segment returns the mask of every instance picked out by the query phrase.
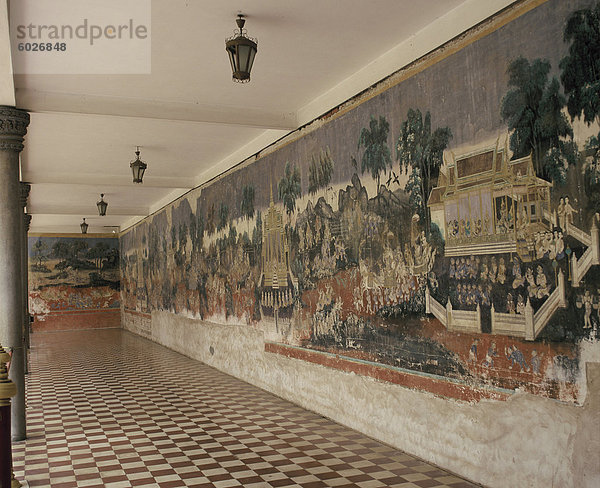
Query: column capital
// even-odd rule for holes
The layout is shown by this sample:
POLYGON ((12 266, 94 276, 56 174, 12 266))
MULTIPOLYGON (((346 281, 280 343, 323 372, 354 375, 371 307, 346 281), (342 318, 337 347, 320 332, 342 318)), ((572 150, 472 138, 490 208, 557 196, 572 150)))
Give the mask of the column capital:
POLYGON ((4 106, 0 106, 0 150, 10 150, 18 152, 23 151, 23 139, 27 131, 30 119, 29 112, 14 107, 4 106))
POLYGON ((29 231, 32 218, 32 215, 26 213, 24 214, 24 218, 25 230, 27 234, 29 231))
POLYGON ((24 209, 27 206, 27 202, 29 194, 31 189, 31 185, 28 183, 24 182, 20 182, 20 197, 21 205, 24 209))

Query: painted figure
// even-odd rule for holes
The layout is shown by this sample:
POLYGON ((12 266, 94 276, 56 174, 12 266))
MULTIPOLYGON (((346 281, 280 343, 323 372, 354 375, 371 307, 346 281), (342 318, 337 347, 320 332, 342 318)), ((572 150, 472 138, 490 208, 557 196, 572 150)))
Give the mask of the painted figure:
POLYGON ((530 368, 527 364, 525 360, 522 352, 514 345, 505 349, 505 355, 510 362, 509 370, 510 368, 511 370, 516 363, 520 366, 520 371, 523 372, 525 368, 525 370, 530 371, 530 368))
POLYGON ((516 313, 515 312, 515 306, 513 298, 511 293, 508 293, 507 298, 507 313, 512 314, 516 313))
POLYGON ((497 278, 498 267, 497 264, 495 257, 492 257, 491 260, 490 271, 489 269, 488 276, 490 281, 495 282, 497 278))
POLYGON ((525 281, 525 279, 522 275, 520 264, 519 260, 517 256, 513 256, 513 274, 514 278, 512 286, 514 290, 515 289, 523 285, 525 281))
POLYGON ((541 265, 538 265, 537 268, 536 283, 537 291, 536 295, 538 299, 542 298, 549 295, 549 286, 547 282, 547 278, 545 274, 541 265))
POLYGON ((525 277, 528 284, 527 287, 528 294, 530 298, 536 298, 538 289, 535 280, 535 278, 532 267, 528 267, 526 272, 526 276, 525 277))
POLYGON ((578 308, 579 307, 583 306, 584 310, 584 324, 583 328, 588 329, 592 328, 591 317, 593 305, 593 302, 591 294, 587 289, 584 294, 581 298, 581 305, 578 304, 578 308))
POLYGON ((566 227, 567 226, 574 223, 573 222, 573 213, 577 213, 577 209, 576 211, 570 204, 569 201, 569 197, 565 197, 564 203, 563 214, 563 221, 566 227))
POLYGON ((487 368, 492 368, 494 365, 494 358, 498 355, 495 341, 492 341, 486 353, 486 355, 482 365, 487 368))
POLYGON ((506 266, 504 260, 505 259, 501 257, 499 260, 497 275, 497 279, 496 277, 497 282, 503 285, 505 283, 506 279, 506 266))
POLYGON ((558 225, 561 229, 565 229, 564 222, 564 211, 565 205, 564 198, 561 197, 558 204, 557 211, 558 225))
POLYGON ((530 362, 532 371, 533 373, 538 374, 540 373, 541 357, 542 356, 538 355, 537 351, 534 349, 531 354, 531 358, 530 362))
POLYGON ((485 262, 484 264, 483 262, 480 275, 480 279, 485 282, 488 278, 488 266, 485 262))
POLYGON ((478 339, 475 339, 472 344, 469 350, 469 356, 468 363, 471 363, 476 364, 477 360, 477 349, 478 339))

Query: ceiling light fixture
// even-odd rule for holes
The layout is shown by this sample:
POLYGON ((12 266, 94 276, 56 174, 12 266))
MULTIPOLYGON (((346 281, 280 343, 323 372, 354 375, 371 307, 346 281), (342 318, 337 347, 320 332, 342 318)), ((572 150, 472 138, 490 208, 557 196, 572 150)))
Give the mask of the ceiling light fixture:
POLYGON ((133 183, 142 183, 142 178, 143 180, 144 173, 147 168, 147 164, 140 160, 140 149, 139 151, 140 146, 136 146, 137 150, 135 151, 136 159, 130 163, 130 168, 132 169, 133 177, 133 183))
POLYGON ((245 23, 244 15, 238 14, 236 21, 238 27, 240 31, 230 38, 226 40, 226 50, 228 53, 233 73, 233 82, 245 83, 250 81, 250 73, 257 50, 257 40, 247 36, 243 28, 245 23))
POLYGON ((120 230, 120 228, 119 226, 115 226, 105 225, 104 228, 110 230, 111 233, 114 234, 118 234, 120 230))
POLYGON ((101 194, 101 200, 97 202, 98 211, 100 216, 105 216, 108 205, 104 200, 104 198, 103 200, 104 194, 101 194))
POLYGON ((85 222, 85 218, 83 218, 83 220, 81 224, 80 223, 81 233, 83 234, 87 234, 87 232, 89 225, 85 222))

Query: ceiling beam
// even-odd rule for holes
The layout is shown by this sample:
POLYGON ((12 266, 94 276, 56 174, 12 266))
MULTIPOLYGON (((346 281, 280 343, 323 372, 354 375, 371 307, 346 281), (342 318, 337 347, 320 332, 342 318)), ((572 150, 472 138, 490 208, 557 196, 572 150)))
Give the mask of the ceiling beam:
MULTIPOLYGON (((83 205, 60 206, 54 205, 36 204, 27 204, 27 213, 33 215, 39 214, 52 215, 93 215, 98 213, 96 206, 87 204, 83 205)), ((149 214, 148 207, 127 207, 111 206, 109 201, 109 206, 107 211, 107 215, 134 217, 144 217, 149 214)))
POLYGON ((98 187, 109 185, 112 187, 121 187, 128 186, 136 188, 169 188, 187 190, 192 188, 191 183, 193 183, 189 177, 166 177, 145 175, 142 184, 134 184, 131 179, 133 177, 129 173, 125 179, 122 175, 108 175, 92 174, 70 173, 41 173, 37 171, 31 172, 24 172, 21 179, 31 184, 40 184, 44 183, 61 184, 98 187))
POLYGON ((279 129, 292 130, 297 128, 297 119, 295 113, 283 113, 254 108, 232 106, 201 104, 182 102, 96 95, 48 92, 24 89, 16 89, 17 106, 31 112, 46 112, 71 113, 146 118, 178 121, 199 122, 250 127, 266 129, 279 129))

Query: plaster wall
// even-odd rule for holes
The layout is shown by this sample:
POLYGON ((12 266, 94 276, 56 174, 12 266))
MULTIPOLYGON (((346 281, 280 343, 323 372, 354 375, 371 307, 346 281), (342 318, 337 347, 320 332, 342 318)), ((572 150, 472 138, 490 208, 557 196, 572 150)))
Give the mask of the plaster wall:
POLYGON ((57 312, 43 315, 36 320, 35 314, 31 327, 33 332, 42 331, 46 332, 51 331, 85 329, 120 328, 120 315, 118 310, 112 309, 100 309, 98 310, 85 310, 78 312, 57 312))
POLYGON ((119 292, 120 276, 118 265, 118 239, 101 234, 45 234, 29 233, 28 241, 29 293, 29 311, 33 318, 32 331, 46 331, 120 327, 120 296, 119 292))
MULTIPOLYGON (((197 188, 120 235, 122 320, 125 328, 419 457, 490 487, 600 487, 599 387, 600 363, 600 230, 593 196, 600 185, 585 168, 597 167, 597 158, 586 149, 599 127, 596 122, 583 131, 579 120, 568 121, 561 103, 552 107, 550 120, 564 120, 572 129, 579 155, 569 168, 555 159, 557 174, 540 165, 547 157, 517 146, 523 132, 509 120, 524 108, 509 101, 532 86, 555 100, 563 63, 573 45, 564 42, 564 26, 579 10, 595 3, 591 0, 525 0, 402 70, 208 184, 197 188), (421 160, 422 149, 442 145, 436 160, 421 160), (440 171, 425 183, 423 168, 440 171), (438 227, 428 225, 429 210, 438 227), (549 74, 538 80, 538 68, 549 74)), ((556 152, 564 145, 553 142, 556 152)))
POLYGON ((599 408, 600 404, 600 365, 592 362, 587 364, 588 392, 583 406, 575 406, 521 392, 512 395, 507 401, 485 400, 475 403, 460 402, 303 361, 265 352, 263 331, 249 327, 216 324, 188 318, 168 312, 156 311, 149 315, 122 312, 122 321, 124 328, 273 393, 281 397, 472 480, 490 487, 594 487, 600 482, 600 440, 597 434, 600 430, 599 408))

